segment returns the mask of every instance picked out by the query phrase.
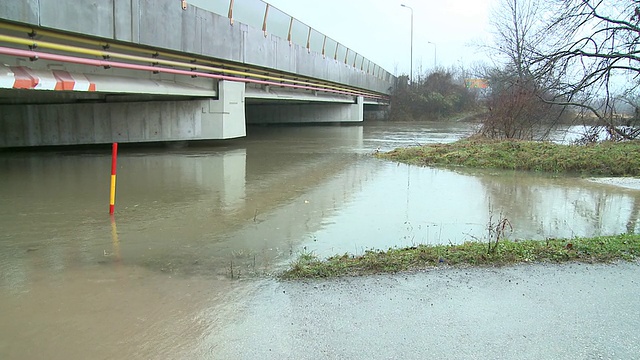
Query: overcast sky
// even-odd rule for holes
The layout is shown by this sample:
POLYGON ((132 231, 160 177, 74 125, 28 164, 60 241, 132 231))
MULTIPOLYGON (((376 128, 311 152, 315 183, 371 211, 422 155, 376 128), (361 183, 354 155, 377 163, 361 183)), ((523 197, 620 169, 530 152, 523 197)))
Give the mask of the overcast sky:
POLYGON ((403 0, 265 0, 265 1, 368 58, 392 73, 398 74, 409 73, 410 65, 410 54, 411 14, 410 10, 400 6, 404 4, 413 8, 414 24, 413 65, 414 75, 421 71, 430 71, 436 61, 438 66, 446 67, 463 65, 468 66, 480 61, 489 62, 489 57, 475 45, 490 42, 489 16, 491 7, 495 0, 403 0))

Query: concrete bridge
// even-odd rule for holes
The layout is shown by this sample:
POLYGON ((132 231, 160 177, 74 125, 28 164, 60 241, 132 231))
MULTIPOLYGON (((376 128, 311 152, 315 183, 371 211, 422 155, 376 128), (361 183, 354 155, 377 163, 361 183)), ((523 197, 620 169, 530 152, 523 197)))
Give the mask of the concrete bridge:
POLYGON ((378 110, 388 105, 388 96, 396 80, 391 74, 366 58, 287 14, 260 0, 21 0, 0 2, 0 147, 198 140, 225 139, 246 136, 246 123, 319 122, 362 122, 367 107, 378 110))

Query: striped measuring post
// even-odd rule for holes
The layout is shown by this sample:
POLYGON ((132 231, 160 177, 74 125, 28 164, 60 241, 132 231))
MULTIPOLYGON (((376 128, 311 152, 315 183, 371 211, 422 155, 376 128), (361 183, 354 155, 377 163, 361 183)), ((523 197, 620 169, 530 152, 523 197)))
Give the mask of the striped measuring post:
POLYGON ((111 174, 110 195, 110 199, 109 214, 114 214, 115 206, 116 179, 117 159, 117 155, 118 143, 113 143, 112 148, 112 161, 111 174))

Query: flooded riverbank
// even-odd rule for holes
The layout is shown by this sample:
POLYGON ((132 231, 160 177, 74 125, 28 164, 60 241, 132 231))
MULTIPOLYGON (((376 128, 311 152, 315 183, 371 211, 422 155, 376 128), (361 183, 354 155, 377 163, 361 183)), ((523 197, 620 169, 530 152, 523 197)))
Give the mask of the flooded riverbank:
POLYGON ((369 123, 364 126, 326 126, 251 128, 247 138, 208 146, 167 149, 120 147, 115 218, 108 217, 110 155, 109 150, 0 153, 0 313, 5 320, 0 330, 0 358, 39 358, 38 354, 53 354, 47 358, 111 358, 115 357, 178 358, 218 327, 224 328, 242 308, 246 294, 257 290, 255 282, 246 279, 274 273, 303 250, 322 256, 421 243, 454 243, 484 237, 489 216, 502 214, 513 223, 515 238, 537 238, 606 235, 640 230, 638 225, 640 197, 639 191, 589 182, 580 178, 514 172, 451 170, 406 166, 375 159, 370 154, 400 146, 453 141, 474 131, 468 124, 411 123, 407 124, 369 123))

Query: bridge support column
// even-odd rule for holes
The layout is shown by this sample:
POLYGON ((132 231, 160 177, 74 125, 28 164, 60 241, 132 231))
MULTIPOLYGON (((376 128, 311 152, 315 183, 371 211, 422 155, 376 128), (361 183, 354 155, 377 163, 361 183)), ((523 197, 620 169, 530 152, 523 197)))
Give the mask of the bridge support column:
POLYGON ((299 104, 293 103, 271 104, 252 104, 247 106, 247 122, 253 124, 299 123, 346 122, 362 122, 364 114, 363 105, 364 102, 363 97, 357 97, 355 103, 307 103, 299 104))
POLYGON ((218 100, 208 100, 208 104, 203 107, 202 116, 202 129, 204 134, 210 138, 221 139, 233 138, 246 136, 245 109, 245 84, 240 82, 219 81, 218 86, 218 100))

